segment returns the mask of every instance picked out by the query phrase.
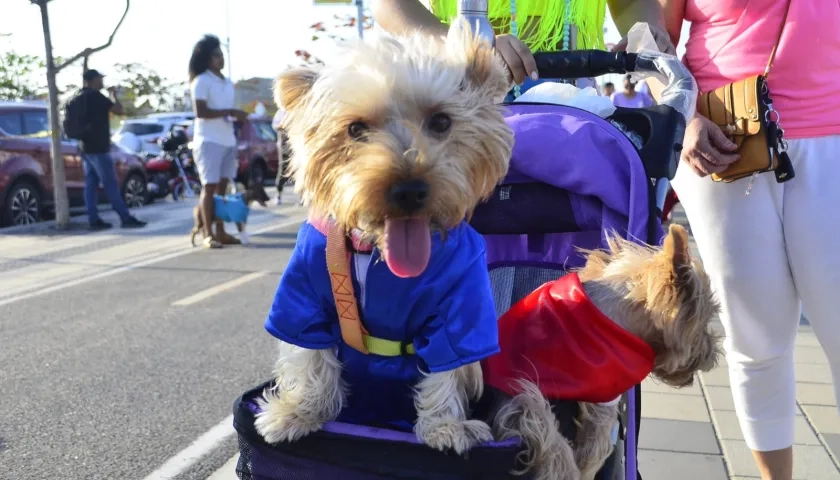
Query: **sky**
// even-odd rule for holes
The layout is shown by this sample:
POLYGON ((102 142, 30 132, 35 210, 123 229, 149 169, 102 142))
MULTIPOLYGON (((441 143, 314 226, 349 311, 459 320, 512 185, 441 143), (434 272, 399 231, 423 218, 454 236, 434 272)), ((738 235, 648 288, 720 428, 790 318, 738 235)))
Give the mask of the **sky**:
MULTIPOLYGON (((186 80, 186 68, 193 44, 205 33, 215 34, 224 41, 230 36, 230 59, 233 78, 274 77, 288 65, 297 63, 293 51, 304 48, 317 56, 328 59, 332 50, 330 40, 311 41, 312 33, 307 27, 320 20, 329 22, 335 14, 355 14, 355 7, 313 6, 311 0, 133 0, 127 18, 117 34, 111 47, 92 56, 89 65, 107 74, 115 63, 142 63, 173 81, 186 80)), ((105 43, 124 10, 124 0, 52 0, 49 4, 52 39, 55 55, 68 57, 84 49, 105 43)), ((0 51, 8 49, 21 53, 43 56, 44 46, 39 9, 27 0, 0 0, 0 33, 12 36, 0 39, 0 51)), ((59 83, 65 83, 81 73, 81 61, 59 77, 59 83)), ((616 42, 620 37, 608 18, 606 40, 616 42)), ((354 35, 355 29, 346 29, 348 35, 354 35)))

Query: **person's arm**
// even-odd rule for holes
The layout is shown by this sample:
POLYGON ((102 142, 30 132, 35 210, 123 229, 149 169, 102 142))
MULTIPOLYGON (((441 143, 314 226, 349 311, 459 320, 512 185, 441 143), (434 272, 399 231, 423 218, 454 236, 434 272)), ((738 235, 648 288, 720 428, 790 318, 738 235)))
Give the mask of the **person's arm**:
POLYGON ((209 108, 207 102, 209 98, 210 84, 204 77, 198 76, 192 81, 190 86, 193 105, 193 110, 196 118, 208 119, 223 118, 236 115, 233 109, 220 109, 218 110, 209 108))
POLYGON ((112 87, 108 89, 110 99, 109 97, 104 99, 108 102, 108 108, 110 112, 119 115, 124 115, 125 111, 123 106, 119 100, 116 93, 116 88, 112 87))
MULTIPOLYGON (((425 32, 436 38, 446 37, 449 28, 439 20, 418 0, 373 0, 372 10, 375 20, 389 33, 395 35, 409 34, 418 31, 425 32)), ((496 50, 508 67, 513 81, 517 84, 522 84, 528 76, 535 81, 539 78, 534 58, 528 47, 519 39, 509 34, 496 36, 496 50)))
MULTIPOLYGON (((670 31, 667 26, 664 4, 673 3, 668 0, 608 0, 609 11, 623 39, 616 47, 617 50, 625 50, 627 45, 626 35, 635 24, 641 22, 647 23, 660 51, 672 54, 676 53, 675 46, 678 42, 670 40, 670 31)), ((677 0, 677 3, 682 3, 684 8, 684 0, 677 0)))
MULTIPOLYGON (((685 15, 686 0, 658 0, 663 13, 664 25, 669 37, 670 41, 673 45, 679 45, 681 33, 685 15)), ((666 85, 659 81, 651 78, 646 81, 651 98, 657 103, 660 101, 662 92, 666 85)))
POLYGON ((425 31, 434 36, 438 37, 447 35, 448 27, 444 24, 418 0, 373 0, 371 7, 374 19, 384 30, 393 35, 412 33, 417 30, 425 31))

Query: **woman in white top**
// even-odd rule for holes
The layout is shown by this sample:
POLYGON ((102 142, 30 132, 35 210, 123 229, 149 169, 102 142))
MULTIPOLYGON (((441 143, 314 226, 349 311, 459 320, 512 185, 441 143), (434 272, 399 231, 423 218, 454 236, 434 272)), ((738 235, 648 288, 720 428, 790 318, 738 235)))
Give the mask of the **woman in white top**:
POLYGON ((235 102, 233 83, 222 74, 224 59, 219 39, 211 35, 206 35, 195 44, 189 64, 190 89, 195 117, 195 125, 193 138, 195 159, 203 188, 201 193, 199 207, 203 220, 204 238, 203 247, 208 248, 221 248, 223 243, 240 243, 237 239, 225 233, 223 222, 217 222, 215 236, 212 227, 214 223, 214 208, 213 197, 216 192, 223 194, 226 190, 228 181, 235 178, 238 167, 236 143, 233 120, 244 121, 247 117, 246 112, 234 108, 235 102))

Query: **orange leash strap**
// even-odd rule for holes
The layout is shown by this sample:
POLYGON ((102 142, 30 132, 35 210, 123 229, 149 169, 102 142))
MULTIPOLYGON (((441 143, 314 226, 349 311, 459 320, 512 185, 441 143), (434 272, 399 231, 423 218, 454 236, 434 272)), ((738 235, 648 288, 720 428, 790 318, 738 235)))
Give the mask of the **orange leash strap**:
POLYGON ((342 338, 347 345, 367 355, 369 352, 364 342, 364 337, 367 333, 362 324, 355 295, 350 265, 351 256, 347 250, 346 243, 346 235, 335 222, 326 221, 327 234, 326 258, 335 304, 337 310, 342 338))

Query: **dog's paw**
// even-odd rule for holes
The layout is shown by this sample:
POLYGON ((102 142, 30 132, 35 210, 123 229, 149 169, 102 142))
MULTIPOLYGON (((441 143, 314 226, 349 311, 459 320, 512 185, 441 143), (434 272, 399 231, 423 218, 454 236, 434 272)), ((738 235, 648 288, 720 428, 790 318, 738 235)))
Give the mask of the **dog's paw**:
POLYGON ((260 399, 258 403, 260 412, 255 415, 255 426, 259 434, 270 444, 295 441, 322 428, 325 421, 310 414, 302 412, 282 399, 274 397, 267 400, 260 399))
POLYGON ((484 422, 477 420, 456 421, 452 420, 442 420, 438 421, 418 421, 416 432, 419 439, 429 446, 442 451, 454 451, 459 454, 463 454, 475 446, 493 440, 490 426, 484 422))

